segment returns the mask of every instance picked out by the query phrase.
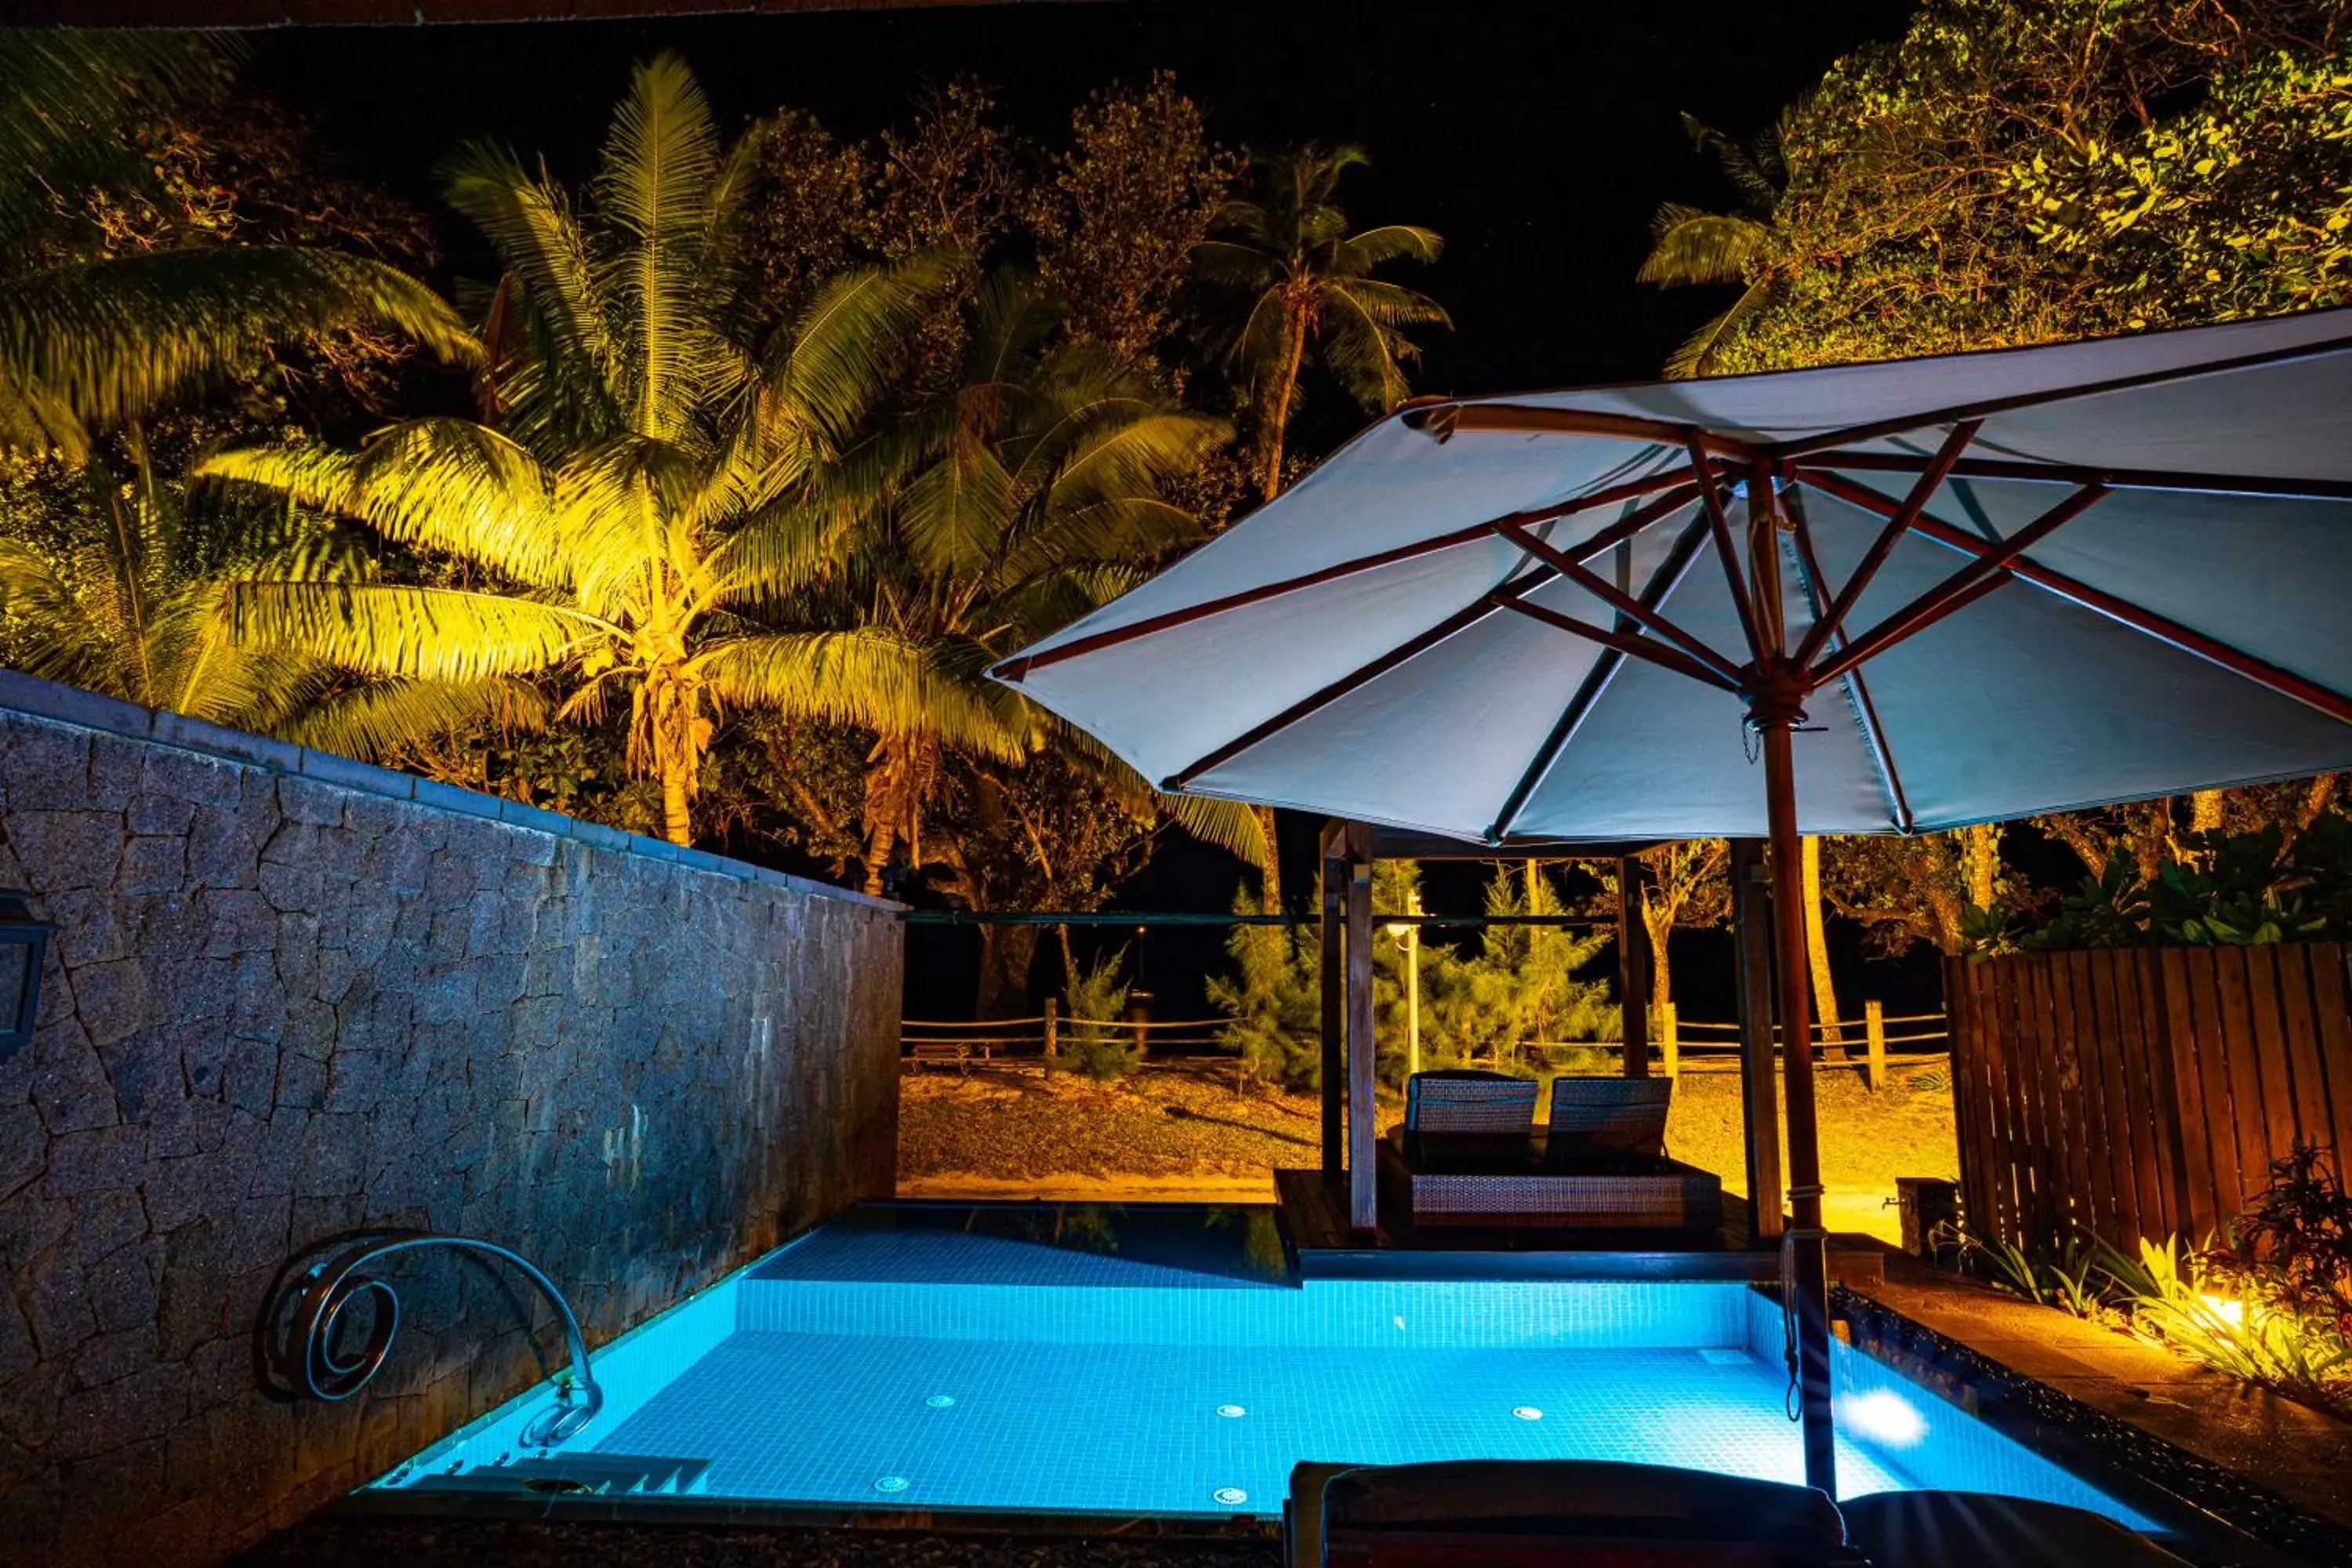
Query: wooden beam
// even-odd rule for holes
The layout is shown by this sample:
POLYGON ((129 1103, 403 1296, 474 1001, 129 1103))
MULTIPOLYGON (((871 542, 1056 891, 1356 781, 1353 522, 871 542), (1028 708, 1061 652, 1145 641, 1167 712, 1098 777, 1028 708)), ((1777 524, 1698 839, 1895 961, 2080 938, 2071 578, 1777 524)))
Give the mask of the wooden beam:
POLYGON ((2002 583, 2001 571, 2037 543, 2110 493, 2104 486, 2094 484, 2082 488, 2023 528, 1979 553, 1965 566, 1853 639, 1809 678, 1823 685, 1958 610, 2002 583))
POLYGON ((1367 1239, 1377 1232, 1377 1090, 1374 1016, 1370 834, 1365 826, 1351 823, 1348 838, 1346 934, 1349 1177, 1350 1226, 1367 1239))
POLYGON ((1785 1223, 1772 1005, 1772 934, 1769 877, 1761 839, 1736 838, 1729 840, 1735 942, 1735 997, 1738 1027, 1748 1192, 1751 1209, 1751 1244, 1778 1242, 1785 1223))
POLYGON ((1750 443, 1693 425, 1616 413, 1489 402, 1439 404, 1404 413, 1402 416, 1408 427, 1423 431, 1442 444, 1462 432, 1570 435, 1621 438, 1671 447, 1695 445, 1705 450, 1742 458, 1749 453, 1750 443))
POLYGON ((1759 624, 1759 608, 1751 594, 1730 532, 1726 510, 1716 476, 1702 470, 1700 446, 1694 437, 1689 448, 1693 458, 1693 477, 1697 480, 1706 516, 1749 651, 1751 664, 1761 669, 1769 648, 1759 624))
POLYGON ((1617 956, 1623 1077, 1643 1078, 1649 1076, 1649 944, 1647 929, 1642 916, 1641 890, 1645 868, 1641 861, 1629 856, 1617 860, 1617 956))
POLYGON ((1676 646, 1736 685, 1742 679, 1742 670, 1708 644, 1663 614, 1655 605, 1629 594, 1594 574, 1575 560, 1528 531, 1517 528, 1507 529, 1504 535, 1641 627, 1676 646))
POLYGON ((1618 649, 1720 689, 1744 696, 1740 686, 1661 641, 1600 626, 1519 598, 1497 600, 1506 607, 1605 647, 1618 649))
MULTIPOLYGON (((2342 721, 2352 722, 2352 698, 2264 661, 2243 650, 2021 556, 2005 564, 2005 574, 2077 604, 2342 721)), ((1873 490, 1836 474, 1818 471, 1806 474, 1805 483, 1864 510, 1883 512, 1895 504, 1873 490)), ((1981 557, 1995 548, 1980 536, 1923 513, 1914 525, 1914 531, 1958 552, 1981 557)))
POLYGON ((1342 952, 1346 868, 1342 843, 1334 843, 1340 823, 1327 826, 1321 858, 1319 952, 1321 1164, 1326 1174, 1337 1176, 1344 1168, 1344 1093, 1346 1068, 1342 952))
MULTIPOLYGON (((1583 512, 1691 487, 1691 475, 1676 468, 1608 487, 1564 502, 1525 510, 1418 540, 1286 579, 1181 607, 1033 653, 1014 654, 993 668, 995 678, 1017 684, 1031 670, 1358 574, 1494 538, 1508 526, 1535 527, 1583 512)), ((1598 553, 1687 501, 1687 495, 1667 506, 1664 498, 1601 531, 1579 550, 1580 555, 1598 553)))
MULTIPOLYGON (((2177 492, 2293 500, 2352 500, 2352 481, 2291 479, 2253 476, 2195 473, 2177 470, 2098 469, 2074 465, 1984 458, 1963 458, 1952 465, 1949 477, 2073 485, 2102 480, 2116 489, 2177 492)), ((1937 458, 1929 455, 1833 450, 1813 453, 1797 467, 1801 481, 1809 470, 1880 471, 1916 474, 1925 471, 1937 458)))
MULTIPOLYGON (((1943 483, 1951 468, 1980 428, 1981 421, 1965 421, 1956 426, 1933 458, 1925 467, 1895 512, 1889 517, 1847 581, 1820 614, 1792 658, 1799 668, 1806 668, 1827 642, 1840 631, 1849 613, 1898 542, 1943 483)), ((1826 592, 1825 580, 1817 588, 1826 592)))

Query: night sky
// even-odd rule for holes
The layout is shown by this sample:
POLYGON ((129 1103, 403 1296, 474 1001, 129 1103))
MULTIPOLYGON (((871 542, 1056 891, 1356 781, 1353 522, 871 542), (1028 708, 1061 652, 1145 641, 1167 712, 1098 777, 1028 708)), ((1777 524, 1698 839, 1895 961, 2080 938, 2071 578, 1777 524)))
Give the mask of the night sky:
MULTIPOLYGON (((1168 68, 1207 113, 1212 137, 1232 145, 1355 141, 1372 154, 1347 199, 1358 223, 1413 222, 1437 228, 1448 244, 1439 265, 1393 273, 1446 304, 1456 331, 1431 337, 1419 390, 1464 394, 1652 377, 1673 344, 1724 302, 1708 291, 1664 295, 1633 281, 1659 202, 1724 205, 1730 193, 1684 137, 1676 116, 1686 110, 1745 140, 1857 43, 1899 36, 1912 7, 1896 0, 1807 0, 1802 5, 1324 3, 1121 2, 631 22, 289 30, 255 35, 249 79, 310 115, 350 165, 435 214, 449 277, 488 273, 488 255, 438 202, 431 167, 457 142, 484 135, 545 157, 562 178, 583 176, 633 61, 674 47, 693 66, 728 127, 784 104, 812 110, 839 135, 865 136, 900 118, 924 88, 969 75, 993 89, 1015 127, 1054 140, 1088 89, 1168 68)), ((972 945, 968 935, 917 931, 909 951, 909 1016, 954 1016, 971 997, 972 945)), ((1167 852, 1122 901, 1133 908, 1224 908, 1239 876, 1223 856, 1167 852)), ((1220 955, 1216 933, 1158 931, 1144 946, 1144 982, 1160 994, 1162 1016, 1199 1015, 1198 975, 1220 955)), ((1729 1016, 1728 940, 1689 932, 1675 944, 1678 998, 1692 1016, 1729 1016)), ((1873 965, 1867 987, 1893 1002, 1934 1001, 1932 964, 1873 965)), ((1312 403, 1298 437, 1322 450, 1352 429, 1357 415, 1328 395, 1312 403)), ((1431 908, 1474 909, 1481 871, 1464 867, 1431 877, 1431 908)), ((1294 889, 1307 884, 1314 824, 1286 824, 1286 868, 1294 889)), ((1847 931, 1838 964, 1849 993, 1864 978, 1847 931)))

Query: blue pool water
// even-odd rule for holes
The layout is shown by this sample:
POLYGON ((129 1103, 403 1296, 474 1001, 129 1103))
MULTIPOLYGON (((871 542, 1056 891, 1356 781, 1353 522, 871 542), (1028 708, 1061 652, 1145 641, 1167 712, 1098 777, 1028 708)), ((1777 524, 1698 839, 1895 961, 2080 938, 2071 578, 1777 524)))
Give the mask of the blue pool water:
MULTIPOLYGON (((601 1486, 643 1459, 647 1487, 719 1500, 842 1506, 1194 1516, 1277 1512, 1297 1460, 1377 1463, 1456 1458, 1582 1458, 1666 1464, 1791 1482, 1802 1476, 1796 1428, 1787 1417, 1778 1303, 1741 1284, 1589 1281, 1292 1279, 1265 1212, 1171 1210, 1115 1218, 1085 1209, 879 1209, 857 1210, 763 1258, 596 1353, 608 1404, 596 1421, 551 1457, 520 1447, 519 1435, 552 1390, 527 1392, 373 1484, 377 1489, 490 1489, 573 1468, 601 1486)), ((2092 1508, 2138 1529, 2150 1521, 1881 1364, 1839 1344, 1840 1483, 1843 1494, 1930 1487, 2008 1493, 2092 1508)))

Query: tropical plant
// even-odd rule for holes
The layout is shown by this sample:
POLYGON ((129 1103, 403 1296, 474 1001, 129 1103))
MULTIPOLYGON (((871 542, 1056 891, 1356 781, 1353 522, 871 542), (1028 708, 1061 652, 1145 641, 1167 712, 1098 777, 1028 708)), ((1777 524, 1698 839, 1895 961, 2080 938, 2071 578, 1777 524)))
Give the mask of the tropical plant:
POLYGON ((355 326, 393 331, 449 363, 472 363, 479 348, 447 305, 421 282, 375 259, 301 245, 194 244, 116 255, 100 247, 60 243, 54 233, 53 194, 110 178, 135 182, 150 174, 136 154, 131 133, 144 118, 219 89, 226 65, 212 43, 189 35, 0 33, 0 447, 86 457, 95 435, 119 428, 205 391, 257 374, 273 345, 355 326))
POLYGON ((516 677, 553 679, 567 689, 557 717, 592 725, 626 700, 629 768, 660 783, 665 836, 691 841, 691 804, 716 726, 731 710, 765 709, 891 729, 920 724, 1011 751, 1000 704, 982 704, 932 650, 874 627, 777 633, 758 617, 823 573, 835 535, 831 516, 807 502, 813 482, 859 435, 949 268, 937 257, 848 273, 823 286, 793 321, 756 342, 738 336, 741 257, 735 238, 761 132, 722 148, 705 99, 682 61, 666 54, 641 67, 615 115, 585 204, 499 148, 469 146, 447 165, 448 199, 483 231, 507 268, 489 312, 485 422, 420 418, 382 431, 355 451, 311 446, 235 449, 209 458, 202 471, 367 524, 387 540, 465 566, 480 586, 247 581, 233 597, 239 635, 248 647, 295 649, 367 674, 457 682, 516 677))
MULTIPOLYGON (((1058 339, 1059 305, 1019 273, 1005 269, 992 279, 974 305, 961 371, 953 390, 914 413, 820 484, 821 509, 847 518, 831 572, 802 596, 793 612, 810 624, 927 650, 939 710, 913 703, 856 721, 874 732, 862 808, 866 881, 874 889, 902 850, 919 864, 924 811, 939 788, 943 751, 961 748, 1013 761, 1048 742, 1084 761, 1132 802, 1150 800, 1150 787, 1095 745, 982 678, 987 666, 1141 582, 1154 564, 1200 538, 1197 521, 1166 499, 1165 488, 1226 435, 1223 422, 1186 410, 1102 348, 1058 339)), ((1164 807, 1186 826, 1255 861, 1263 858, 1244 807, 1171 797, 1164 807)))
POLYGON ((1636 275, 1639 281, 1666 288, 1731 285, 1742 290, 1731 304, 1696 331, 1670 355, 1664 371, 1671 379, 1711 374, 1717 349, 1734 328, 1762 301, 1769 286, 1764 268, 1776 239, 1773 220, 1786 178, 1777 127, 1745 147, 1686 113, 1681 121, 1695 148, 1712 158, 1739 195, 1738 206, 1728 212, 1710 212, 1675 202, 1662 205, 1653 218, 1651 248, 1636 275))
POLYGON ((2242 1278, 2235 1273, 2216 1273, 2205 1256, 2183 1247, 2177 1239, 2161 1244, 2143 1239, 2130 1302, 2135 1326, 2192 1359, 2250 1383, 2315 1403, 2344 1407, 2352 1357, 2340 1329, 2331 1315, 2301 1311, 2254 1294, 2239 1296, 2242 1278))
POLYGON ((1099 958, 1095 963, 1070 973, 1063 998, 1070 1021, 1059 1033, 1067 1064, 1098 1081, 1122 1077, 1140 1064, 1142 1054, 1132 1029, 1111 1023, 1124 1016, 1131 989, 1122 977, 1126 957, 1124 951, 1099 958))
MULTIPOLYGON (((1575 973, 1600 952, 1610 938, 1550 924, 1490 924, 1475 956, 1441 961, 1424 982, 1425 1005, 1437 1026, 1436 1036, 1454 1060, 1477 1058, 1507 1070, 1534 1071, 1531 1047, 1599 1037, 1615 1025, 1605 984, 1576 980, 1575 973)), ((1517 873, 1499 867, 1485 891, 1484 906, 1489 917, 1563 916, 1568 907, 1552 878, 1536 862, 1528 860, 1517 873)))
MULTIPOLYGON (((1286 926, 1236 923, 1225 943, 1235 973, 1208 977, 1208 999, 1228 1016, 1221 1036, 1255 1077, 1293 1088, 1310 1089, 1320 1083, 1320 949, 1286 926)), ((1238 891, 1232 909, 1238 916, 1260 913, 1259 900, 1238 891)))
POLYGON ((2332 1322, 2338 1337, 2352 1344, 2352 1203, 2326 1150, 2298 1139, 2287 1154, 2271 1162, 2268 1182, 2231 1226, 2225 1249, 2207 1255, 2210 1265, 2242 1280, 2273 1310, 2332 1322))
POLYGON ((1442 306, 1416 291, 1371 275, 1393 260, 1435 261, 1443 246, 1438 234, 1415 225, 1387 225, 1351 234, 1337 190, 1344 174, 1370 161, 1363 149, 1349 144, 1328 149, 1311 143, 1281 153, 1253 153, 1245 172, 1256 189, 1255 198, 1231 200, 1217 213, 1212 237, 1193 248, 1194 269, 1201 282, 1229 309, 1218 331, 1229 371, 1244 389, 1255 417, 1262 499, 1271 500, 1282 487, 1285 437, 1297 405, 1301 375, 1312 355, 1367 412, 1386 413, 1409 395, 1405 369, 1419 356, 1408 329, 1452 324, 1442 306))

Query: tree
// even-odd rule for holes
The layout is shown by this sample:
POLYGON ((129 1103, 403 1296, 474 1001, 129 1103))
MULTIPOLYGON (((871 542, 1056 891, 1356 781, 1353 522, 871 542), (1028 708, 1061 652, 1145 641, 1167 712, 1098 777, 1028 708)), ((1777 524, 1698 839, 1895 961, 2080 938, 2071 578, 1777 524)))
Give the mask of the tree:
POLYGON ((1675 202, 1662 205, 1653 218, 1652 247, 1637 273, 1637 280, 1663 287, 1736 285, 1742 290, 1731 305, 1698 328, 1666 361, 1664 374, 1677 378, 1713 374, 1718 347, 1732 330, 1768 296, 1771 252, 1777 238, 1774 219, 1785 177, 1777 132, 1768 132, 1747 149, 1686 113, 1681 121, 1695 147, 1711 155, 1741 198, 1738 209, 1716 214, 1675 202))
POLYGON ((1370 163, 1364 150, 1349 144, 1327 150, 1311 143, 1281 153, 1252 155, 1247 170, 1256 188, 1256 198, 1229 201, 1215 216, 1213 237, 1193 248, 1194 267, 1203 286, 1228 302, 1230 314, 1222 330, 1228 368, 1243 387, 1255 417, 1262 499, 1271 500, 1282 487, 1285 438, 1305 367, 1318 362, 1367 412, 1386 413, 1408 396, 1405 370, 1419 355, 1407 329, 1452 324, 1441 306, 1414 290, 1371 276, 1376 269, 1397 259, 1434 262, 1443 246, 1439 235, 1422 226, 1391 224, 1351 234, 1337 190, 1346 171, 1370 163))
POLYGON ((389 331, 454 363, 472 363, 479 350, 449 307, 422 283, 379 260, 311 246, 212 243, 111 245, 123 237, 91 231, 88 209, 61 210, 62 195, 112 180, 138 189, 161 167, 135 162, 134 132, 152 118, 188 106, 220 89, 226 66, 212 46, 196 37, 52 32, 0 34, 0 445, 20 451, 54 450, 76 461, 88 455, 94 437, 260 371, 273 345, 358 327, 389 331))
MULTIPOLYGON (((824 500, 850 519, 829 577, 814 586, 800 612, 814 624, 929 649, 963 710, 998 713, 996 756, 1011 762, 1048 742, 1074 748, 1108 777, 1114 761, 982 675, 987 666, 1140 582, 1157 562, 1198 540, 1197 521, 1164 498, 1164 487, 1225 434, 1222 422, 1187 410, 1097 346, 1059 340, 1060 305, 1018 272, 1000 270, 973 308, 960 378, 951 392, 911 415, 857 463, 843 466, 824 500)), ((942 755, 974 735, 954 713, 937 717, 912 704, 866 727, 875 731, 861 807, 866 885, 875 889, 903 848, 919 863, 923 815, 941 779, 942 755)), ((1227 821, 1234 813, 1188 801, 1182 807, 1202 824, 1227 821)), ((1131 782, 1118 786, 1131 797, 1147 792, 1131 782)))
POLYGON ((447 165, 446 195, 492 244, 506 269, 490 309, 484 422, 424 417, 390 427, 354 451, 311 446, 243 448, 215 455, 202 469, 369 525, 386 540, 467 565, 482 586, 247 581, 235 587, 236 626, 248 647, 298 650, 367 674, 460 683, 526 676, 564 687, 559 719, 593 725, 625 697, 630 770, 660 783, 664 835, 691 842, 690 806, 716 726, 730 711, 760 709, 898 728, 921 723, 1011 755, 1020 748, 999 703, 981 702, 931 649, 870 627, 775 632, 759 617, 823 570, 833 536, 828 515, 806 502, 814 479, 848 448, 885 392, 950 266, 934 257, 848 273, 820 287, 793 320, 753 342, 742 339, 740 221, 760 131, 722 148, 703 95, 681 61, 666 54, 641 67, 615 116, 584 204, 499 148, 471 146, 447 165))

